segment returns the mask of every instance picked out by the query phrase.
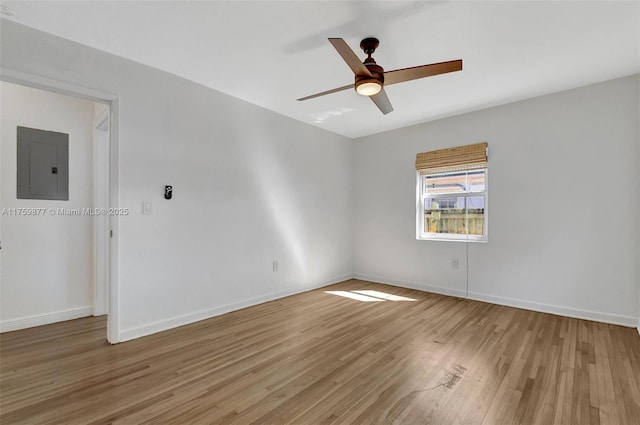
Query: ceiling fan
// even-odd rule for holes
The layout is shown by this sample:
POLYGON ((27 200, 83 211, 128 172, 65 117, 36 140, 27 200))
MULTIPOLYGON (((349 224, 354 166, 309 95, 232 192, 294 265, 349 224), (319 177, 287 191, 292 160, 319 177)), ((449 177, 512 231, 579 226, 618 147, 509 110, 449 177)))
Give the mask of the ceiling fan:
POLYGON ((377 65, 372 56, 379 44, 379 40, 375 38, 366 38, 361 41, 360 46, 368 57, 362 62, 342 38, 329 38, 328 40, 355 74, 355 83, 347 85, 301 98, 296 100, 302 101, 337 92, 353 88, 361 95, 369 96, 384 115, 392 112, 393 108, 388 98, 383 86, 446 73, 462 70, 462 59, 394 70, 385 72, 381 66, 377 65))

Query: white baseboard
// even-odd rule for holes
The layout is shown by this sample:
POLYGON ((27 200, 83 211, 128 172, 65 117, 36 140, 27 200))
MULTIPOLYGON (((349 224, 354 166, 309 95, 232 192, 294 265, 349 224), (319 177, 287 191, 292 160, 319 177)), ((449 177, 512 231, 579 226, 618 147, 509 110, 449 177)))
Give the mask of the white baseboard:
MULTIPOLYGON (((638 324, 638 318, 634 317, 574 308, 534 302, 474 292, 469 292, 468 299, 506 306, 576 318, 631 327, 637 327, 640 334, 640 324, 638 324)), ((467 298, 466 291, 443 287, 420 284, 370 276, 355 274, 353 278, 368 281, 413 289, 445 295, 467 298)))
POLYGON ((634 327, 637 322, 637 318, 631 316, 627 316, 615 314, 554 305, 496 296, 481 293, 469 292, 469 299, 507 306, 564 316, 630 327, 634 327))
POLYGON ((346 275, 341 277, 337 277, 328 281, 314 284, 306 285, 302 287, 288 289, 271 293, 265 295, 244 300, 208 309, 195 312, 140 326, 123 330, 119 334, 118 342, 123 342, 193 323, 237 310, 296 294, 323 287, 340 282, 351 279, 352 275, 346 275))
POLYGON ((358 274, 354 274, 353 278, 355 279, 377 283, 384 284, 434 293, 451 296, 466 298, 466 291, 450 288, 438 286, 422 284, 391 279, 358 274))
POLYGON ((7 320, 0 322, 0 333, 13 331, 38 326, 85 317, 91 316, 93 311, 92 306, 84 306, 75 308, 37 315, 7 320))

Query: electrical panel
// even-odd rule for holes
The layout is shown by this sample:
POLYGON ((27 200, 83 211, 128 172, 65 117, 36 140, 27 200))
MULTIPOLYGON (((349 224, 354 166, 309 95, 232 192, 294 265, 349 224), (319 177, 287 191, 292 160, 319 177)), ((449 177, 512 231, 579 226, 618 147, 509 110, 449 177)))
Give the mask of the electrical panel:
POLYGON ((24 127, 17 127, 17 199, 69 200, 69 135, 64 133, 43 130, 24 127))

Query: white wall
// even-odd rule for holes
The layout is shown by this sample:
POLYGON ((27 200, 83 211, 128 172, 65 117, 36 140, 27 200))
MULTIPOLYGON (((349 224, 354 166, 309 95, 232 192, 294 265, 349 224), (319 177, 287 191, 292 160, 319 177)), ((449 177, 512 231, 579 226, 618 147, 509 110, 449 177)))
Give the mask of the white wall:
MULTIPOLYGON (((6 209, 17 208, 90 208, 92 204, 92 143, 94 106, 92 102, 3 82, 0 85, 1 131, 1 206, 6 209), (69 133, 69 201, 16 199, 16 126, 22 126, 60 132, 69 133)), ((91 216, 61 216, 48 214, 41 216, 1 215, 0 222, 2 229, 2 266, 0 280, 1 303, 0 324, 3 330, 11 330, 66 319, 90 315, 92 300, 91 216)))
POLYGON ((220 312, 347 278, 352 274, 351 204, 352 146, 348 139, 279 115, 177 77, 3 20, 1 31, 1 58, 3 67, 114 94, 119 98, 120 206, 132 210, 129 216, 119 218, 119 300, 119 338, 124 340, 210 316, 220 312), (174 185, 174 200, 163 200, 164 185, 174 185), (152 202, 153 215, 142 215, 142 201, 152 202), (272 272, 272 260, 279 260, 279 272, 272 272))
POLYGON ((470 297, 500 303, 635 326, 639 317, 638 214, 640 207, 637 172, 640 167, 638 119, 639 115, 638 75, 363 138, 355 142, 354 272, 357 277, 464 296, 468 288, 470 297), (415 241, 415 153, 475 143, 483 141, 489 143, 489 243, 475 243, 415 241), (460 259, 460 269, 454 270, 451 266, 451 258, 460 259))
POLYGON ((640 274, 638 267, 638 194, 634 183, 640 160, 638 137, 638 78, 628 78, 377 135, 354 141, 302 124, 168 74, 2 20, 0 53, 3 67, 117 95, 119 100, 120 206, 131 209, 131 215, 120 218, 118 239, 120 248, 119 338, 125 340, 264 300, 350 277, 354 271, 360 277, 458 295, 466 295, 467 279, 472 297, 626 324, 637 324, 640 274), (415 241, 415 177, 413 166, 416 152, 488 140, 490 147, 490 241, 486 244, 415 241), (586 207, 574 221, 566 218, 602 192, 615 198, 617 219, 603 227, 603 210, 586 207), (174 200, 167 201, 162 198, 164 184, 174 185, 174 200), (141 215, 142 201, 153 203, 153 215, 141 215), (576 159, 568 156, 570 148, 586 147, 576 159), (460 259, 460 269, 451 269, 451 258, 460 259), (586 174, 594 167, 601 172, 598 179, 586 174), (271 261, 280 261, 280 271, 273 274, 271 261), (560 168, 561 161, 568 162, 567 172, 560 168), (554 213, 565 222, 553 222, 554 213))

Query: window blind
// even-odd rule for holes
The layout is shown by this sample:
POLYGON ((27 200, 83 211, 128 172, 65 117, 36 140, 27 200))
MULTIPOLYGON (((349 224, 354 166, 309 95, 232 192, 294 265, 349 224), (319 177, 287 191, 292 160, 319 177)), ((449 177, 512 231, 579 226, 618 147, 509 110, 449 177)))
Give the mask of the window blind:
POLYGON ((416 170, 422 175, 487 168, 487 154, 488 144, 484 142, 476 144, 421 153, 416 154, 416 170))

